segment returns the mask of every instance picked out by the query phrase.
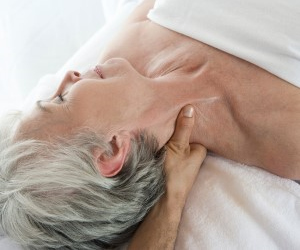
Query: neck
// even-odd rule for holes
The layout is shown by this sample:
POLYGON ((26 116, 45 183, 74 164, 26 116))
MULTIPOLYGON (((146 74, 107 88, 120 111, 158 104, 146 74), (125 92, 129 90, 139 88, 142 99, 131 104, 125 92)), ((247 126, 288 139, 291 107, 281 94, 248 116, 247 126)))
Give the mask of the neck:
MULTIPOLYGON (((215 69, 222 69, 222 67, 214 67, 213 73, 206 63, 196 71, 182 74, 181 68, 166 75, 156 78, 153 84, 153 88, 155 95, 155 102, 148 111, 151 116, 151 120, 145 128, 150 131, 159 138, 160 145, 166 143, 172 134, 176 118, 181 108, 188 104, 192 104, 195 108, 196 121, 190 141, 203 144, 210 150, 229 159, 263 168, 271 172, 284 177, 295 179, 300 179, 299 156, 299 130, 297 126, 300 120, 299 113, 299 90, 287 83, 263 70, 244 62, 246 69, 241 72, 236 71, 235 68, 229 68, 228 72, 231 72, 232 77, 223 70, 217 75, 215 69), (282 152, 283 147, 286 153, 282 152)), ((243 67, 243 62, 239 62, 239 69, 243 67)))
MULTIPOLYGON (((187 72, 184 68, 179 68, 167 74, 154 78, 150 83, 152 92, 153 100, 143 112, 141 115, 143 118, 143 123, 141 127, 149 131, 157 137, 161 146, 167 142, 173 133, 176 119, 181 109, 188 104, 192 104, 197 112, 200 106, 208 108, 220 99, 212 84, 207 82, 205 75, 207 65, 204 64, 191 72, 187 72)), ((191 142, 199 142, 197 132, 199 126, 195 126, 191 142)), ((201 119, 200 115, 197 119, 198 124, 201 119)))

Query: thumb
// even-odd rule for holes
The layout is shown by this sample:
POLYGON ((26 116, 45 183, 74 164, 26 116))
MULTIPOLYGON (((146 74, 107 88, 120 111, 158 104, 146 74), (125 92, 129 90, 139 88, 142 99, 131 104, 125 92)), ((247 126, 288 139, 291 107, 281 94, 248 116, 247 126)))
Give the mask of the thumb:
POLYGON ((176 146, 178 146, 184 148, 189 146, 189 141, 192 131, 194 124, 194 109, 192 105, 187 105, 182 109, 177 118, 176 125, 174 133, 169 142, 170 143, 176 146))

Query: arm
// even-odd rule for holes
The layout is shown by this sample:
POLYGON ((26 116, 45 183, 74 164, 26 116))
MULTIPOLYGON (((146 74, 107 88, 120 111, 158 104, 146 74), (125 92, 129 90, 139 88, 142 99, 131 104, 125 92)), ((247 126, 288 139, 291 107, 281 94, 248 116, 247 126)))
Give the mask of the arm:
POLYGON ((183 208, 183 206, 176 204, 176 199, 168 199, 167 197, 163 197, 152 209, 136 232, 129 246, 128 250, 133 250, 144 249, 151 250, 149 249, 158 250, 170 250, 174 248, 175 241, 177 236, 177 232, 183 208))
POLYGON ((165 165, 166 181, 166 192, 160 200, 152 209, 134 235, 128 249, 131 250, 145 249, 162 250, 170 250, 174 248, 176 238, 182 212, 189 192, 196 178, 201 165, 206 155, 206 150, 201 144, 189 144, 189 140, 194 123, 193 112, 189 112, 190 106, 186 106, 180 113, 177 119, 175 131, 172 137, 166 146, 167 152, 165 165))

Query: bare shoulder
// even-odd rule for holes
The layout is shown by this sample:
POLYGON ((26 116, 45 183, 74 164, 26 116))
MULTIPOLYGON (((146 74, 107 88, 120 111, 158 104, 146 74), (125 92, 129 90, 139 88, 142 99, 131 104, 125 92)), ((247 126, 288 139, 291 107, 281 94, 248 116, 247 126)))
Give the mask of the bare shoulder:
POLYGON ((144 21, 147 20, 147 15, 150 9, 152 9, 154 5, 155 1, 156 0, 143 0, 135 9, 130 16, 126 21, 126 25, 127 24, 144 21))

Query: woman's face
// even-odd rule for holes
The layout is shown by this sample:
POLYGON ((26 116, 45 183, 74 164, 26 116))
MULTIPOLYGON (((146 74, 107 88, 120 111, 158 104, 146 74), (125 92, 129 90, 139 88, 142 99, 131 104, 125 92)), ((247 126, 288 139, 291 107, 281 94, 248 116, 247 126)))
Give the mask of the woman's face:
POLYGON ((114 131, 121 130, 127 130, 131 131, 140 128, 144 122, 147 122, 147 115, 141 116, 141 112, 146 114, 153 100, 151 88, 149 83, 150 79, 144 77, 133 68, 127 60, 117 58, 109 60, 102 65, 97 66, 97 70, 90 70, 81 75, 77 72, 71 71, 66 74, 55 94, 47 100, 38 101, 36 107, 28 114, 24 118, 21 124, 21 132, 38 138, 42 138, 53 135, 62 135, 71 131, 77 128, 86 127, 101 131, 109 137, 113 135, 114 131))

